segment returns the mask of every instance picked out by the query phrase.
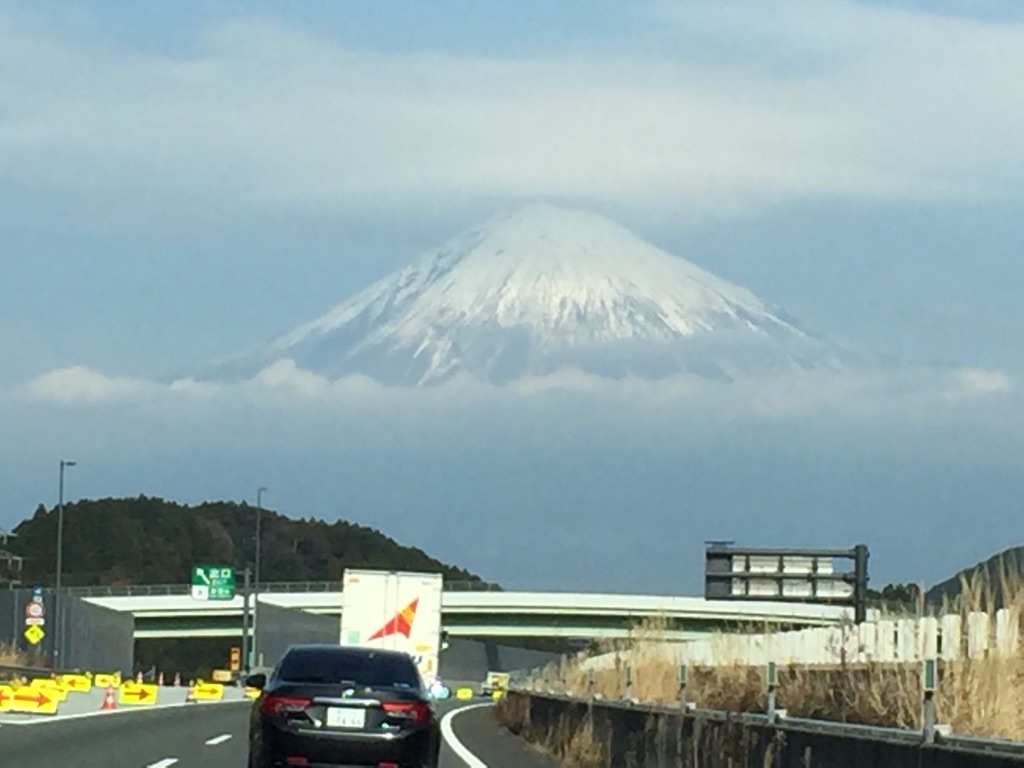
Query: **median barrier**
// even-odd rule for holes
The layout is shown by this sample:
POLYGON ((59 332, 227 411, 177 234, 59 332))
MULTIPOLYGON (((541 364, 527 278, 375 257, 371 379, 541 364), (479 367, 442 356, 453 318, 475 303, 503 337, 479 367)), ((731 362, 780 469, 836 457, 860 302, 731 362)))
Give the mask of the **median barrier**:
POLYGON ((638 705, 634 703, 579 699, 546 693, 510 690, 496 708, 498 719, 506 728, 569 763, 584 768, 717 768, 740 765, 817 768, 1004 768, 1024 766, 1024 744, 933 734, 929 737, 917 731, 790 718, 780 711, 773 715, 638 705))

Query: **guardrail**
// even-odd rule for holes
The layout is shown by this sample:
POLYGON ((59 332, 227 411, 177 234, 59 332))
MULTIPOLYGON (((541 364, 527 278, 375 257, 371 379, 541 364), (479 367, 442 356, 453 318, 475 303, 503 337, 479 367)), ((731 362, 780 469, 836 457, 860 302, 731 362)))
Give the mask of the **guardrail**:
POLYGON ((6 680, 15 677, 32 677, 36 676, 43 677, 47 677, 54 673, 53 669, 43 668, 28 667, 13 665, 0 665, 0 680, 6 680))
MULTIPOLYGON (((190 584, 158 584, 152 585, 75 586, 62 588, 63 592, 78 597, 95 597, 189 595, 191 590, 190 584)), ((261 593, 310 593, 339 592, 343 591, 341 581, 261 582, 260 587, 261 593)), ((445 581, 443 587, 444 591, 453 592, 497 592, 504 591, 500 586, 483 582, 463 581, 445 581)))
POLYGON ((513 686, 499 706, 498 715, 506 727, 530 741, 544 746, 561 758, 591 768, 630 766, 637 768, 688 768, 729 765, 800 766, 807 768, 906 768, 1006 768, 1024 765, 1024 743, 945 734, 940 730, 918 731, 788 717, 784 712, 752 713, 645 705, 634 702, 575 698, 513 686))
POLYGON ((55 669, 47 667, 33 667, 14 665, 0 665, 0 681, 8 680, 17 677, 29 679, 35 677, 48 678, 54 675, 81 674, 84 670, 76 669, 65 669, 63 668, 55 669))

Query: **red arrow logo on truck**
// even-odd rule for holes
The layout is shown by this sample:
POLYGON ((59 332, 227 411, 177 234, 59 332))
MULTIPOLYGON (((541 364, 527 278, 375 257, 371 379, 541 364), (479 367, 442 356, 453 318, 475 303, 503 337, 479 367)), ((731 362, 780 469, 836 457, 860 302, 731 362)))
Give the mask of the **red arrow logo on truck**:
POLYGON ((368 639, 370 641, 383 638, 395 634, 400 634, 407 638, 410 637, 412 625, 415 618, 418 605, 418 598, 415 598, 411 603, 398 613, 368 639))

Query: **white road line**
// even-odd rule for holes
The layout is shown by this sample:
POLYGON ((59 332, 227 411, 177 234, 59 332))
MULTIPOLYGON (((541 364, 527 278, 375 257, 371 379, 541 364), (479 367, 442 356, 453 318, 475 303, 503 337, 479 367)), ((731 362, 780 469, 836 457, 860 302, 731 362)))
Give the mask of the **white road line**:
POLYGON ((224 734, 219 736, 212 738, 206 741, 205 744, 209 746, 216 746, 225 742, 232 738, 232 734, 224 734))
POLYGON ((87 718, 103 716, 115 716, 127 713, 135 713, 192 707, 207 707, 243 703, 243 699, 237 700, 226 700, 205 702, 201 704, 191 703, 181 703, 165 704, 133 708, 124 708, 115 710, 97 711, 64 715, 44 716, 48 719, 4 722, 4 725, 19 726, 17 727, 57 723, 87 718))
POLYGON ((148 765, 146 768, 168 768, 178 762, 178 758, 166 758, 156 762, 148 765))
POLYGON ((452 724, 453 719, 458 715, 476 709, 493 706, 492 702, 467 706, 449 712, 442 718, 441 725, 442 734, 445 741, 455 754, 469 768, 489 768, 484 763, 462 744, 455 734, 452 724))

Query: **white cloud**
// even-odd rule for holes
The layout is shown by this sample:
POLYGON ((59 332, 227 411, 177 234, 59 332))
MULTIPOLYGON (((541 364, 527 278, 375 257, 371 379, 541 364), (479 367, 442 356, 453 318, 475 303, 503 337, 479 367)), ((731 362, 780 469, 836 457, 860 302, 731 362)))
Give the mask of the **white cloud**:
POLYGON ((84 366, 71 366, 48 372, 30 381, 20 388, 19 394, 28 401, 44 402, 59 405, 103 405, 131 403, 172 398, 207 399, 219 392, 219 388, 212 384, 186 379, 165 383, 145 379, 117 376, 109 376, 84 366))
POLYGON ((1008 393, 1014 389, 1014 383, 1008 375, 1000 371, 977 369, 961 369, 956 372, 954 386, 950 392, 951 397, 974 397, 1008 393))
POLYGON ((266 22, 241 21, 208 29, 198 54, 178 58, 147 56, 59 40, 0 19, 0 106, 0 182, 117 195, 131 206, 143 200, 217 201, 218 210, 335 209, 393 200, 554 195, 697 215, 745 210, 794 199, 835 195, 858 199, 928 199, 995 194, 1016 181, 1024 160, 1024 91, 1013 86, 1012 73, 1024 70, 1024 27, 905 13, 829 0, 803 0, 757 6, 678 4, 672 18, 689 40, 720 35, 719 64, 687 57, 687 44, 673 57, 599 54, 501 59, 439 54, 378 53, 345 49, 322 38, 266 22), (775 66, 786 51, 786 67, 775 66))
POLYGON ((49 372, 29 382, 24 388, 24 393, 29 399, 57 404, 94 404, 124 402, 138 399, 149 394, 163 394, 158 386, 146 381, 122 377, 109 377, 91 369, 81 366, 72 366, 49 372))
POLYGON ((610 380, 571 370, 494 387, 464 375, 436 388, 387 387, 361 375, 331 380, 281 360, 246 382, 215 384, 184 380, 168 383, 106 375, 80 366, 53 371, 26 383, 18 392, 22 401, 40 406, 115 409, 141 407, 143 412, 161 415, 242 412, 287 418, 289 414, 302 414, 315 420, 349 419, 355 415, 413 425, 424 419, 440 423, 453 418, 470 420, 525 408, 535 414, 549 414, 572 421, 573 414, 638 425, 680 420, 690 424, 718 424, 749 421, 806 423, 826 421, 840 424, 943 423, 952 419, 1001 420, 1018 391, 1012 378, 1004 372, 967 369, 948 371, 906 370, 881 373, 803 372, 723 383, 683 375, 650 382, 637 379, 610 380))

